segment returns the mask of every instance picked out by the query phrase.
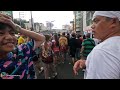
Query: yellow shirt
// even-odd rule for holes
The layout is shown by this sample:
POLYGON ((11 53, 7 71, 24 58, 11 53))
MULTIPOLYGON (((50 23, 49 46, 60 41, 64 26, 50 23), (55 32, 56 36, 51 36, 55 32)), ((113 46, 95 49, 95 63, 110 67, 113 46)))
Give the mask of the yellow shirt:
POLYGON ((18 45, 23 44, 21 43, 25 43, 25 40, 21 35, 18 40, 18 45))
POLYGON ((68 45, 68 42, 66 37, 60 37, 59 40, 59 45, 62 46, 64 45, 68 45))

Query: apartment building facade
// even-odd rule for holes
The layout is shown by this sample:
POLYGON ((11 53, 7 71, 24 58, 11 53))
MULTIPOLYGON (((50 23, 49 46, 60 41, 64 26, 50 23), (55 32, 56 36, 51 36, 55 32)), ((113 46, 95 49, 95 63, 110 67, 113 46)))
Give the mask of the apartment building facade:
POLYGON ((83 31, 83 11, 74 11, 74 17, 75 15, 74 22, 74 28, 77 33, 81 33, 82 35, 83 31))
POLYGON ((75 25, 74 23, 75 30, 76 32, 80 32, 80 34, 84 34, 89 31, 86 31, 89 29, 91 24, 92 24, 92 17, 95 11, 74 11, 74 17, 75 15, 74 21, 75 25))

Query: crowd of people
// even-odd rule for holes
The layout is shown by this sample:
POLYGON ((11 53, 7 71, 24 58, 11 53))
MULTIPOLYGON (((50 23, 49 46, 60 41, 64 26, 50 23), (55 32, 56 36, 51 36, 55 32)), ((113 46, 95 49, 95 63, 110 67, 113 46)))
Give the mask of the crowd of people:
MULTIPOLYGON (((44 34, 45 38, 45 40, 36 50, 37 57, 32 59, 40 60, 36 63, 35 61, 34 66, 36 73, 36 78, 39 77, 39 72, 44 71, 45 80, 46 79, 51 79, 56 77, 57 75, 57 68, 59 64, 64 64, 64 61, 65 63, 67 59, 69 63, 69 64, 73 64, 71 65, 73 66, 75 62, 81 58, 87 59, 86 58, 87 56, 95 46, 95 41, 91 38, 91 34, 89 32, 87 35, 83 35, 83 36, 78 33, 78 34, 73 32, 71 33, 67 33, 63 32, 63 33, 44 34), (69 60, 67 58, 68 56, 70 57, 69 60)), ((18 39, 18 45, 22 44, 29 41, 28 38, 23 35, 20 35, 18 39)))
POLYGON ((44 71, 45 80, 46 79, 52 79, 56 77, 58 72, 56 68, 57 68, 59 64, 64 64, 67 59, 67 56, 69 56, 69 64, 72 64, 74 73, 76 75, 78 74, 78 70, 81 69, 84 73, 84 78, 87 79, 119 79, 120 77, 120 67, 119 69, 120 60, 119 56, 120 50, 120 44, 119 46, 120 36, 120 12, 118 11, 96 11, 93 16, 93 23, 91 27, 93 32, 93 34, 91 37, 91 33, 87 33, 86 35, 82 35, 78 33, 73 32, 71 33, 66 33, 64 32, 60 34, 60 33, 47 34, 37 33, 33 31, 29 30, 27 30, 14 23, 10 17, 6 15, 2 14, 0 14, 0 79, 37 79, 39 75, 40 72, 44 71), (15 34, 19 34, 19 37, 16 37, 15 34))

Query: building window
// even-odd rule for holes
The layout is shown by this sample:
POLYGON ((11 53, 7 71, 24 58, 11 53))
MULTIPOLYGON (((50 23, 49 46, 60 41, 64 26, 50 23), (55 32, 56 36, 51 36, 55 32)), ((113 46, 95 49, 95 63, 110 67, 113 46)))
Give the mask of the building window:
POLYGON ((78 13, 81 13, 81 11, 78 11, 78 13))
POLYGON ((92 24, 92 20, 90 19, 86 21, 87 26, 88 26, 92 24))
POLYGON ((87 11, 86 16, 86 22, 87 26, 91 25, 92 23, 92 18, 95 11, 87 11))
POLYGON ((88 12, 86 14, 86 20, 92 19, 91 18, 91 14, 92 13, 88 12))

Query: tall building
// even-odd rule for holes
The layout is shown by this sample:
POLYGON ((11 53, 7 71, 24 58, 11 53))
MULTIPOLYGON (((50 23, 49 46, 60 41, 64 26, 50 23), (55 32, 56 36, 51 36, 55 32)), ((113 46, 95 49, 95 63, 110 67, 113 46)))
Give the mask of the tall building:
MULTIPOLYGON (((84 34, 86 34, 86 33, 91 33, 92 34, 92 28, 91 28, 91 25, 92 25, 92 18, 95 11, 83 11, 86 12, 86 20, 85 21, 86 21, 86 27, 84 28, 84 34)), ((85 24, 85 23, 84 23, 85 24)), ((85 25, 84 26, 85 26, 85 25)))
POLYGON ((51 30, 54 25, 52 22, 46 22, 46 26, 48 30, 51 30))
POLYGON ((74 28, 76 32, 80 32, 80 34, 84 34, 84 33, 86 30, 87 28, 87 30, 90 29, 90 25, 92 24, 92 18, 95 11, 74 11, 74 17, 75 15, 74 22, 74 28))
POLYGON ((74 15, 75 17, 74 21, 75 25, 74 24, 75 31, 81 33, 79 34, 83 34, 83 11, 74 11, 74 15))
POLYGON ((95 11, 86 11, 86 25, 88 26, 92 24, 92 18, 95 11))

